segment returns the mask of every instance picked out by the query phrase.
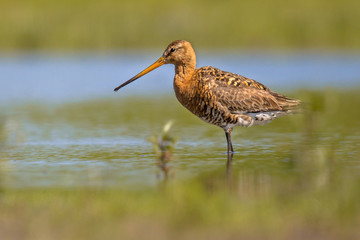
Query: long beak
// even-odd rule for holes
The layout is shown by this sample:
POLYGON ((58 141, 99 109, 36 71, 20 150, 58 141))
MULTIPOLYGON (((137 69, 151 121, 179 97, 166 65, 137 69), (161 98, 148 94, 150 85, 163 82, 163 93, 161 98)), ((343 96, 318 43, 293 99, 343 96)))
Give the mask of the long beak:
POLYGON ((153 70, 165 64, 165 60, 162 55, 156 62, 155 62, 147 68, 132 78, 122 84, 114 89, 114 91, 118 91, 121 88, 136 80, 137 79, 153 70))

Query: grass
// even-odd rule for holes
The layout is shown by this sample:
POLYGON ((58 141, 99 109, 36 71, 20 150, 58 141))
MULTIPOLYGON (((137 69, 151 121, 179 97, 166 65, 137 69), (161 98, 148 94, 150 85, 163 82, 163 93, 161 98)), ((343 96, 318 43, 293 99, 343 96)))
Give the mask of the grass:
MULTIPOLYGON (((161 181, 157 186, 131 189, 93 187, 55 188, 24 188, 16 189, 3 186, 0 191, 0 234, 3 239, 164 239, 341 239, 360 239, 360 211, 359 136, 360 127, 358 119, 360 112, 355 106, 359 106, 360 100, 357 89, 338 91, 330 89, 321 91, 300 91, 290 95, 301 98, 306 103, 306 109, 301 115, 290 117, 288 122, 274 121, 269 128, 286 133, 301 132, 298 139, 287 146, 277 145, 277 148, 286 148, 286 154, 276 167, 268 167, 253 155, 235 159, 230 182, 226 175, 225 164, 210 171, 201 171, 193 177, 179 181, 174 177, 165 182, 161 181)), ((120 110, 119 105, 111 100, 104 100, 61 105, 53 108, 50 112, 40 107, 21 106, 18 110, 24 110, 26 118, 41 124, 57 121, 66 122, 79 129, 85 123, 97 128, 102 123, 111 129, 119 121, 134 121, 131 114, 120 110)), ((149 100, 139 100, 137 112, 142 112, 149 122, 158 121, 159 110, 149 109, 144 103, 149 100)), ((181 119, 181 114, 177 108, 165 108, 169 101, 156 100, 158 108, 181 119)), ((273 152, 259 154, 269 163, 281 153, 278 149, 273 152)), ((176 151, 176 146, 173 153, 175 162, 189 156, 176 151)), ((256 134, 257 128, 246 129, 248 135, 256 134)), ((134 109, 134 100, 129 108, 134 109)), ((242 156, 240 151, 234 156, 242 156)))
POLYGON ((227 2, 209 1, 192 1, 188 0, 175 2, 159 1, 121 1, 107 0, 103 1, 67 0, 62 1, 26 0, 12 1, 4 0, 0 12, 0 49, 9 51, 40 50, 46 51, 99 50, 109 51, 116 49, 158 47, 162 48, 175 39, 186 39, 192 42, 195 46, 207 48, 244 48, 248 49, 269 48, 279 48, 356 49, 360 48, 360 26, 359 1, 355 0, 311 0, 239 1, 232 0, 227 2))
POLYGON ((157 160, 157 165, 161 170, 164 176, 164 179, 167 180, 169 176, 170 169, 169 162, 174 159, 173 158, 173 150, 176 143, 176 138, 175 138, 170 134, 170 130, 173 123, 174 122, 168 121, 170 122, 166 123, 160 135, 156 134, 155 134, 147 139, 150 143, 152 143, 154 153, 155 153, 157 160))

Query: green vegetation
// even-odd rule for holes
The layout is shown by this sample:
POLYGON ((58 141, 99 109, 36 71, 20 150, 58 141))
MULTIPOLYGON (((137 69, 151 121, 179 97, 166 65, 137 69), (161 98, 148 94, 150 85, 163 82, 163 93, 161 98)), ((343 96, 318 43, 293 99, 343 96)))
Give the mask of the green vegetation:
POLYGON ((68 50, 107 50, 131 48, 163 47, 175 39, 186 39, 193 42, 194 46, 208 48, 212 47, 225 48, 308 48, 331 49, 360 49, 360 4, 358 0, 307 0, 239 1, 235 0, 225 1, 200 1, 196 0, 174 1, 122 1, 108 0, 100 1, 70 0, 56 1, 34 0, 22 0, 14 1, 6 0, 1 2, 0 15, 0 49, 10 51, 33 50, 59 51, 68 50))
MULTIPOLYGON (((124 123, 128 129, 127 135, 134 134, 135 129, 144 134, 143 130, 149 128, 149 134, 162 125, 164 116, 170 116, 177 119, 172 130, 180 141, 173 151, 175 160, 171 162, 173 171, 196 171, 193 176, 186 178, 176 175, 164 184, 149 186, 123 188, 100 186, 87 187, 10 188, 6 186, 8 170, 4 169, 0 177, 4 182, 0 195, 0 235, 5 239, 197 239, 360 239, 360 194, 359 153, 360 139, 359 111, 360 97, 357 89, 340 91, 328 89, 323 91, 299 91, 289 96, 297 97, 306 102, 303 114, 283 118, 263 127, 244 129, 235 129, 233 138, 236 150, 230 182, 226 175, 226 156, 217 154, 226 149, 223 132, 200 122, 171 100, 143 99, 102 100, 59 105, 48 108, 40 105, 16 106, 17 112, 30 123, 45 127, 46 123, 52 123, 51 129, 62 124, 72 127, 70 131, 76 130, 75 138, 82 134, 78 129, 85 128, 87 133, 94 129, 102 129, 108 134, 116 134, 114 126, 124 123), (274 143, 270 151, 260 144, 267 139, 274 143), (205 138, 198 144, 186 149, 186 143, 193 141, 205 138), (251 147, 250 141, 255 142, 255 147, 251 147), (206 142, 214 144, 202 146, 206 142), (201 166, 193 165, 197 161, 201 166), (139 113, 146 117, 139 118, 139 113)), ((97 150, 95 144, 89 149, 80 148, 81 153, 74 152, 77 145, 60 146, 61 153, 52 144, 49 149, 30 146, 36 149, 28 155, 19 146, 6 152, 14 158, 24 161, 37 156, 35 151, 40 150, 43 158, 55 156, 63 161, 78 157, 80 162, 99 159, 104 162, 114 159, 118 162, 135 162, 136 169, 140 169, 147 157, 156 169, 156 155, 149 155, 151 147, 149 142, 147 146, 122 147, 118 146, 112 150, 97 150), (137 155, 132 151, 143 152, 137 155)), ((115 173, 121 175, 125 165, 116 168, 115 173)), ((1 159, 0 166, 6 166, 7 159, 1 159)), ((76 175, 84 175, 89 172, 85 169, 76 175)), ((90 132, 98 138, 99 132, 90 132)), ((138 178, 143 179, 139 170, 138 178)), ((110 175, 105 173, 103 180, 110 175)), ((46 138, 46 131, 41 134, 46 138)))
POLYGON ((158 166, 162 171, 164 175, 164 179, 168 179, 169 175, 170 168, 168 164, 173 158, 173 154, 174 146, 176 143, 176 139, 170 134, 170 130, 173 122, 169 121, 164 127, 160 136, 157 134, 153 134, 155 135, 148 137, 148 141, 152 143, 153 147, 153 149, 157 157, 157 164, 158 166))

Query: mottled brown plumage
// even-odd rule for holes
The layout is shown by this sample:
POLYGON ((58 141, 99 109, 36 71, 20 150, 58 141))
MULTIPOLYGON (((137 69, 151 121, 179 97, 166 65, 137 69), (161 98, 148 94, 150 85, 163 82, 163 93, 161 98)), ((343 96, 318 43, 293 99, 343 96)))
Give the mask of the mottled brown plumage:
POLYGON ((255 125, 261 125, 267 123, 276 118, 290 113, 299 106, 300 101, 273 92, 269 88, 258 82, 240 75, 220 70, 209 66, 196 69, 196 55, 190 43, 184 40, 178 40, 171 43, 166 49, 161 57, 152 65, 115 89, 115 91, 126 85, 163 64, 175 64, 174 88, 176 96, 180 103, 194 114, 204 121, 222 128, 225 132, 228 145, 228 153, 233 152, 231 141, 231 133, 234 126, 244 126, 249 127, 255 125))

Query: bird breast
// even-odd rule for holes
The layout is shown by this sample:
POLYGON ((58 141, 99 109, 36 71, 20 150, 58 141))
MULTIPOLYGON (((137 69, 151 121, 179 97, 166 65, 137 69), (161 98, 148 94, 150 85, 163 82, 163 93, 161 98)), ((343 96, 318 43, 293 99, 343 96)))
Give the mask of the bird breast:
POLYGON ((228 124, 237 124, 238 120, 236 116, 232 114, 217 101, 217 97, 212 93, 211 88, 212 86, 210 82, 205 82, 198 79, 194 78, 190 81, 186 82, 179 80, 175 77, 174 84, 174 88, 176 96, 179 102, 186 108, 201 119, 206 122, 224 128, 228 124))

